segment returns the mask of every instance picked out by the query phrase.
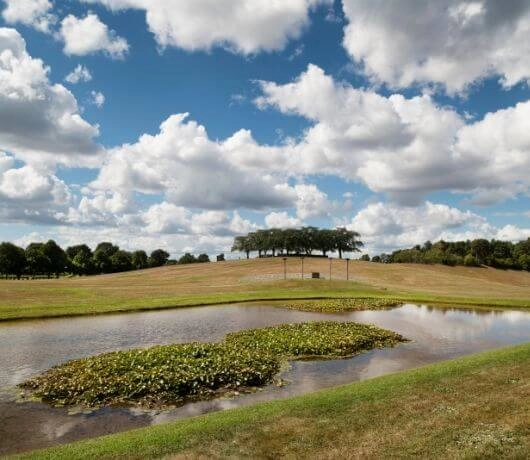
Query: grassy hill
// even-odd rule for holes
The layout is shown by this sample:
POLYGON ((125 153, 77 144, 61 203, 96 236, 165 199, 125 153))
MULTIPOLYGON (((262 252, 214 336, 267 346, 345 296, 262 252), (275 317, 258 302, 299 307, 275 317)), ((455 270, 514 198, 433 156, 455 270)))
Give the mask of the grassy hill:
MULTIPOLYGON (((405 301, 432 302, 468 305, 493 305, 501 307, 530 307, 530 273, 486 268, 451 267, 436 265, 380 264, 350 260, 349 270, 350 280, 346 282, 346 261, 334 259, 332 263, 332 279, 300 280, 301 266, 300 258, 292 258, 287 261, 287 280, 283 280, 283 259, 271 258, 167 267, 109 275, 80 278, 69 278, 46 280, 0 281, 0 320, 87 314, 243 301, 319 297, 364 297, 393 298, 405 301)), ((303 261, 306 279, 312 271, 319 273, 329 279, 329 260, 316 258, 303 261)))

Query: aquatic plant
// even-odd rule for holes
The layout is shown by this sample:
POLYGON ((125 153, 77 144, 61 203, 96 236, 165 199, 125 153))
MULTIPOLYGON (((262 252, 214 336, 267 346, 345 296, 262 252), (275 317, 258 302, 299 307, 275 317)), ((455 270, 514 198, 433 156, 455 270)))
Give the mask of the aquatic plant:
POLYGON ((45 373, 20 385, 44 401, 56 405, 71 405, 98 406, 116 404, 137 404, 147 406, 171 405, 179 404, 191 399, 208 399, 227 391, 243 390, 264 385, 272 381, 286 359, 317 357, 325 358, 350 356, 361 351, 384 346, 391 346, 406 339, 398 334, 372 326, 348 322, 317 322, 286 325, 243 331, 227 335, 223 342, 178 344, 114 352, 72 361, 56 366, 45 373))
POLYGON ((279 304, 283 307, 304 311, 308 311, 328 313, 334 313, 348 311, 373 310, 379 310, 397 306, 403 302, 397 300, 380 298, 332 298, 328 299, 306 300, 295 300, 287 303, 283 302, 279 304))
POLYGON ((248 330, 228 334, 225 339, 225 343, 245 350, 253 350, 257 352, 268 352, 273 355, 291 359, 313 357, 329 358, 350 356, 365 350, 386 346, 390 346, 405 340, 399 334, 370 325, 348 322, 321 321, 297 324, 288 324, 264 328, 248 330))

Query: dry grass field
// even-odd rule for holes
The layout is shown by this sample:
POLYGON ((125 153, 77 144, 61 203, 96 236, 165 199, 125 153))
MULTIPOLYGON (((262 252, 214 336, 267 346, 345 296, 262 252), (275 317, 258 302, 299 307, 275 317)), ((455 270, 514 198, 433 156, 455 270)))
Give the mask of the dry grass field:
POLYGON ((0 281, 0 319, 11 319, 98 313, 242 301, 293 298, 358 296, 371 297, 391 297, 402 300, 519 307, 530 307, 530 273, 482 268, 451 267, 437 265, 383 264, 355 261, 349 263, 349 281, 346 281, 346 260, 332 260, 332 281, 329 280, 329 260, 316 258, 304 260, 305 279, 301 281, 301 261, 297 258, 287 259, 287 281, 283 279, 284 271, 282 258, 267 258, 204 264, 173 266, 110 275, 42 280, 0 281), (311 281, 309 272, 319 272, 325 279, 311 281))

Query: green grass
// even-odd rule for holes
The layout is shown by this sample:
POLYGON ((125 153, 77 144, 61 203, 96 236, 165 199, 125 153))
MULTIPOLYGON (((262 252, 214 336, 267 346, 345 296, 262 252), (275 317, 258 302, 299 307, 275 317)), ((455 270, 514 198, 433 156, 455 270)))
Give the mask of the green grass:
POLYGON ((36 459, 104 459, 121 458, 134 459, 170 457, 179 458, 342 458, 492 458, 527 458, 530 450, 530 387, 530 344, 524 344, 356 383, 295 398, 217 413, 31 453, 20 457, 36 459))
POLYGON ((268 384, 280 370, 283 362, 290 359, 327 358, 345 357, 378 347, 392 346, 406 340, 400 335, 374 326, 348 322, 321 321, 308 323, 290 324, 241 331, 229 334, 220 343, 194 343, 159 346, 149 348, 114 352, 72 361, 56 366, 43 374, 19 385, 31 391, 32 395, 54 405, 71 405, 98 406, 118 404, 137 404, 151 407, 180 404, 190 399, 209 399, 227 391, 244 390, 268 384))

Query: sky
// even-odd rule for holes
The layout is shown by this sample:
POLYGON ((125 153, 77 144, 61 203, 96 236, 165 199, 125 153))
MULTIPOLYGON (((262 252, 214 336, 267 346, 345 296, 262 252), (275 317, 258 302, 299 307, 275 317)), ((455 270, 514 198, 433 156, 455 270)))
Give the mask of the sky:
POLYGON ((441 239, 457 240, 481 237, 516 241, 530 237, 530 0, 438 0, 390 2, 379 0, 35 0, 0 0, 0 239, 23 245, 52 238, 62 245, 110 241, 126 249, 167 249, 174 257, 186 252, 229 253, 233 237, 260 228, 314 226, 329 227, 343 226, 360 232, 370 255, 441 239))

